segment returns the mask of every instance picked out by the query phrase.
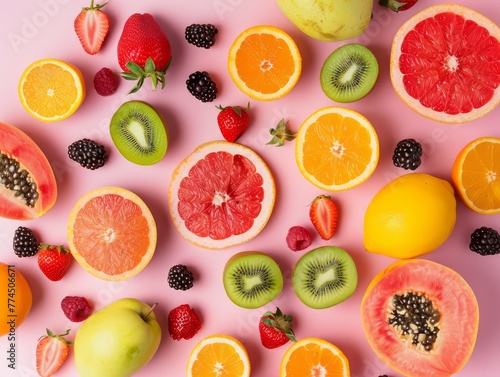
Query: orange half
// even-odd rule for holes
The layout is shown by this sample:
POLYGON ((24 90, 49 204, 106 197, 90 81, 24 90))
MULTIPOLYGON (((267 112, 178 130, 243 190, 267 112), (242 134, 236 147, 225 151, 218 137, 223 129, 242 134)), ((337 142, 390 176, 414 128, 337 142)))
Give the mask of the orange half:
POLYGON ((493 214, 500 213, 500 138, 494 137, 480 137, 467 144, 458 154, 454 162, 452 169, 452 180, 463 203, 469 208, 476 212, 483 214, 493 214))
POLYGON ((350 377, 349 363, 347 358, 338 347, 322 339, 316 338, 305 338, 298 341, 288 348, 283 357, 280 368, 280 377, 294 377, 317 376, 340 377, 350 377))
POLYGON ((302 62, 299 50, 293 39, 285 32, 277 27, 266 25, 249 27, 237 37, 230 48, 228 56, 228 69, 230 76, 238 88, 249 97, 259 100, 266 101, 278 99, 290 92, 297 82, 301 74, 302 62))
POLYGON ((341 107, 332 106, 317 110, 304 121, 297 134, 295 154, 298 167, 300 171, 306 179, 319 188, 332 192, 346 190, 359 185, 369 178, 377 166, 379 157, 379 144, 376 132, 370 122, 362 115, 352 110, 341 107))
POLYGON ((81 71, 75 66, 57 59, 47 58, 36 61, 28 66, 23 73, 20 79, 18 87, 18 92, 21 103, 27 112, 34 117, 44 122, 53 122, 62 120, 67 118, 77 110, 85 98, 85 82, 81 71))
POLYGON ((90 191, 81 198, 73 208, 69 217, 67 231, 68 243, 72 254, 77 261, 87 272, 103 280, 115 281, 128 279, 138 274, 150 261, 155 251, 157 239, 157 228, 152 214, 147 206, 137 195, 126 189, 117 187, 104 187, 90 191))

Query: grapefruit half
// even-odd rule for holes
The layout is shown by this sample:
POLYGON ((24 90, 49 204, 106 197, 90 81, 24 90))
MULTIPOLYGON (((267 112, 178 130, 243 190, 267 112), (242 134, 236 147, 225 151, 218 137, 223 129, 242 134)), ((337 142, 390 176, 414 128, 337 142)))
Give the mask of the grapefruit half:
POLYGON ((390 65, 390 73, 392 84, 396 92, 409 107, 421 115, 441 123, 462 123, 474 120, 492 111, 500 101, 500 71, 498 67, 500 63, 500 28, 485 16, 469 8, 455 4, 440 4, 429 7, 418 13, 403 24, 396 34, 392 45, 390 65))
POLYGON ((175 168, 169 187, 169 210, 174 225, 185 239, 196 245, 209 249, 221 249, 243 243, 255 237, 263 228, 269 219, 273 209, 275 198, 275 185, 273 177, 267 165, 258 154, 249 148, 239 144, 223 141, 212 141, 200 145, 175 168))
POLYGON ((111 281, 125 280, 136 275, 144 269, 151 259, 155 251, 157 239, 157 230, 155 221, 151 212, 143 200, 134 193, 126 189, 118 187, 103 187, 91 191, 81 197, 71 211, 68 222, 67 231, 68 244, 72 254, 79 264, 88 272, 98 278, 111 281))

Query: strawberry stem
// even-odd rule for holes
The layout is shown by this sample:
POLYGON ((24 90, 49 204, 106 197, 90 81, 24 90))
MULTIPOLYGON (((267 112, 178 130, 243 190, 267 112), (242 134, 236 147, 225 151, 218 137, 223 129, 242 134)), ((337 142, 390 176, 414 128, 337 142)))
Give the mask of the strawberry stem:
POLYGON ((127 80, 133 81, 137 81, 136 85, 127 93, 130 94, 137 92, 142 86, 144 82, 147 78, 150 78, 152 82, 152 87, 155 91, 160 82, 162 90, 165 86, 165 72, 169 67, 171 59, 164 70, 158 71, 156 69, 155 63, 150 56, 146 61, 144 68, 136 63, 131 61, 126 64, 126 68, 130 71, 126 72, 119 72, 118 74, 122 77, 127 80))

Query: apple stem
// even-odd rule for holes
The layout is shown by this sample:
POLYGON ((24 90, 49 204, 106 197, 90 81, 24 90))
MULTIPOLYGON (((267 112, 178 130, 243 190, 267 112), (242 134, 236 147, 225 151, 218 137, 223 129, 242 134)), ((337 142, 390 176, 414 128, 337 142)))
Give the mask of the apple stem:
POLYGON ((153 311, 158 304, 158 302, 155 302, 151 307, 150 311, 143 317, 146 318, 147 318, 153 311))

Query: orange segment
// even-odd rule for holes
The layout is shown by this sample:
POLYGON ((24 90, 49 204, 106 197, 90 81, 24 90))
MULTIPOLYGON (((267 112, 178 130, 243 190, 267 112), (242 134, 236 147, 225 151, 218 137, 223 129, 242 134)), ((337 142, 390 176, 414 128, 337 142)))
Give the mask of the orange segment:
POLYGON ((50 58, 46 58, 35 62, 28 66, 23 73, 19 82, 18 91, 19 97, 23 106, 29 114, 38 119, 45 122, 51 122, 63 120, 73 114, 80 106, 85 96, 85 84, 83 76, 80 70, 76 67, 60 60, 50 58))
POLYGON ((463 203, 469 208, 481 214, 493 214, 500 213, 500 138, 492 137, 481 137, 470 142, 460 151, 455 160, 452 170, 452 180, 463 203))
POLYGON ((230 76, 241 91, 252 98, 265 101, 277 99, 285 95, 294 87, 300 76, 302 63, 300 52, 292 38, 281 29, 271 26, 264 25, 251 27, 242 32, 235 40, 230 48, 228 58, 228 68, 230 76))
POLYGON ((204 339, 197 344, 192 351, 189 357, 187 368, 187 377, 216 377, 220 376, 231 377, 246 377, 250 376, 250 363, 246 349, 238 340, 230 336, 224 335, 213 335, 204 339))
POLYGON ((346 108, 333 106, 319 109, 305 120, 298 131, 296 141, 296 161, 299 169, 306 179, 318 187, 328 191, 339 191, 353 188, 368 179, 377 166, 379 154, 378 138, 375 130, 369 121, 359 113, 346 108))
POLYGON ((348 360, 341 350, 332 344, 324 340, 317 338, 304 338, 293 344, 285 353, 282 359, 280 369, 280 377, 326 376, 331 377, 349 377, 350 373, 348 360))
POLYGON ((68 223, 68 241, 70 250, 77 261, 88 273, 105 280, 123 280, 136 275, 147 265, 152 257, 156 247, 157 231, 154 219, 146 204, 135 194, 125 189, 116 187, 104 187, 85 194, 77 203, 71 212, 68 223))

